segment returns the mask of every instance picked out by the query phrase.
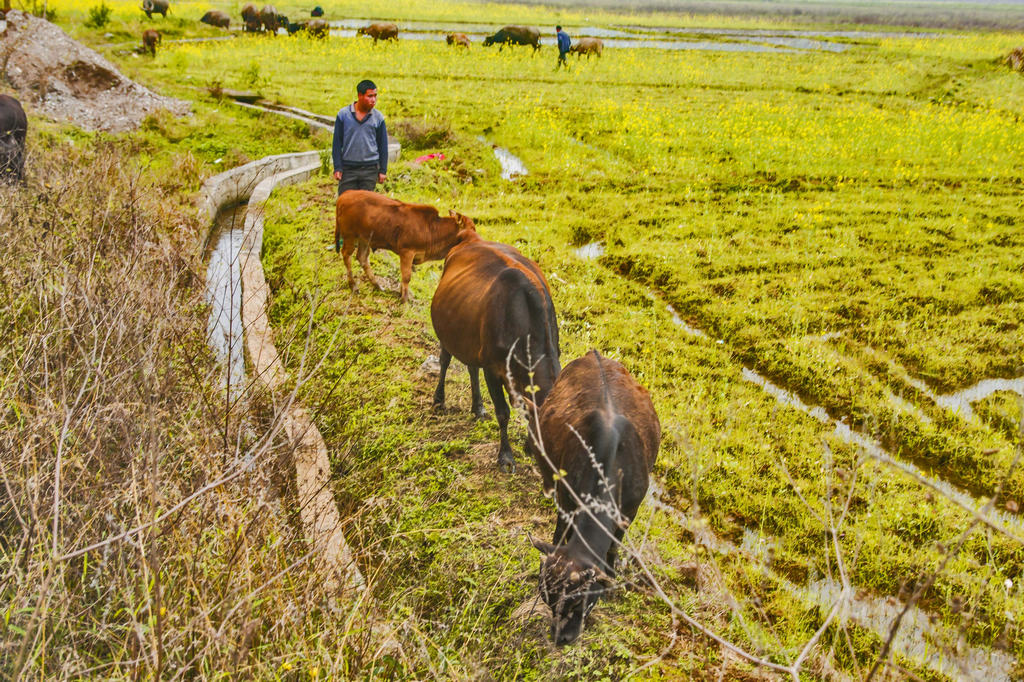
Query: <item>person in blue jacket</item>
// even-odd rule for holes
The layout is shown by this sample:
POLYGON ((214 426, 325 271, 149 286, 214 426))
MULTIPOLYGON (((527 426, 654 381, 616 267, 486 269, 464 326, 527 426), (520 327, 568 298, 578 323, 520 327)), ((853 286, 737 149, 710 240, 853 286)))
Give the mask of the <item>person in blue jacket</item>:
POLYGON ((556 64, 556 70, 561 66, 568 66, 566 55, 569 53, 571 45, 571 41, 567 33, 562 30, 562 26, 556 26, 557 45, 559 52, 558 61, 556 64))
POLYGON ((338 194, 351 189, 375 190, 376 184, 385 182, 388 162, 388 137, 384 117, 375 107, 377 99, 377 87, 371 80, 363 80, 357 86, 357 100, 339 111, 335 123, 332 150, 334 177, 339 182, 338 194))

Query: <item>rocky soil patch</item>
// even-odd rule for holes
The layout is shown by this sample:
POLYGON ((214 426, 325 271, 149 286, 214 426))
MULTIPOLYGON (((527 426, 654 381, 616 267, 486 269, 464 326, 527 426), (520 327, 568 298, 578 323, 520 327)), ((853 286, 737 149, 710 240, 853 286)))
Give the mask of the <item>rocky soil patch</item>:
POLYGON ((71 122, 87 130, 119 132, 135 129, 148 114, 160 109, 167 109, 179 116, 190 113, 189 102, 159 95, 127 78, 108 60, 74 40, 58 27, 47 21, 17 10, 11 10, 6 17, 6 30, 0 33, 0 76, 17 91, 18 98, 35 113, 58 120, 71 122))

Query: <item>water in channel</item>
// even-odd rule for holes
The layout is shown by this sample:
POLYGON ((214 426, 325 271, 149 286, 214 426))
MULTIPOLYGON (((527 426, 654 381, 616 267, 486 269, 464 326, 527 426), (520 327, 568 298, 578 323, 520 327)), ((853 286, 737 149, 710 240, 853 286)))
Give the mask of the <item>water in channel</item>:
POLYGON ((247 204, 224 208, 218 214, 211 236, 207 262, 206 287, 206 299, 210 306, 210 317, 208 323, 208 341, 223 372, 223 385, 230 395, 241 389, 245 376, 241 307, 242 297, 239 255, 243 239, 243 228, 247 204))

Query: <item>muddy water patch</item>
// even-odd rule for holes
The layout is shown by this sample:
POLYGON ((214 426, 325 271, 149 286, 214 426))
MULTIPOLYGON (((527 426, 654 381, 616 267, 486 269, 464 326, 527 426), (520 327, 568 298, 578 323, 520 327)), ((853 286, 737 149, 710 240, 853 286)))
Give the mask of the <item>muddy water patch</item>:
MULTIPOLYGON (((1016 661, 1009 653, 966 645, 959 630, 942 624, 935 615, 913 606, 904 614, 892 643, 894 650, 934 671, 958 680, 999 681, 1011 681, 1016 661)), ((891 627, 903 610, 905 604, 895 599, 882 599, 859 592, 846 606, 846 618, 864 628, 873 631, 884 640, 888 638, 891 627)), ((803 599, 826 609, 838 601, 842 587, 833 580, 811 581, 801 592, 803 599)))
POLYGON ((710 339, 710 337, 702 330, 692 326, 689 324, 682 318, 671 304, 666 304, 667 309, 671 316, 673 323, 682 330, 689 335, 700 338, 710 339))
MULTIPOLYGON (((695 542, 722 556, 734 556, 750 562, 765 576, 778 582, 787 593, 826 612, 840 603, 839 619, 875 633, 882 641, 889 637, 890 629, 904 608, 904 604, 894 598, 883 598, 852 585, 846 591, 840 583, 827 579, 810 579, 804 587, 778 574, 770 568, 778 541, 752 528, 744 528, 741 544, 737 545, 714 534, 706 523, 694 519, 668 502, 665 490, 655 481, 651 481, 647 502, 652 508, 667 515, 682 527, 694 534, 695 542)), ((934 671, 954 679, 1011 681, 1016 660, 1008 653, 966 645, 958 628, 945 625, 937 615, 912 606, 903 617, 892 643, 893 651, 934 671)))
POLYGON ((211 237, 207 264, 205 297, 210 306, 210 314, 207 330, 208 342, 217 361, 224 369, 223 385, 231 394, 242 387, 245 378, 244 365, 243 332, 241 314, 242 299, 240 253, 244 235, 243 228, 247 205, 240 204, 222 209, 217 215, 211 237))
POLYGON ((932 395, 937 404, 968 420, 972 419, 974 415, 972 404, 986 398, 999 391, 1013 392, 1024 399, 1024 377, 1013 379, 989 379, 983 380, 972 386, 957 392, 943 395, 932 395))
POLYGON ((938 492, 978 520, 996 530, 1024 544, 1024 521, 1014 515, 998 509, 992 509, 982 514, 987 503, 948 482, 927 474, 916 465, 896 459, 876 440, 855 430, 843 421, 831 418, 821 406, 808 406, 795 394, 776 385, 752 369, 745 367, 741 371, 744 379, 757 385, 782 404, 793 407, 811 416, 820 422, 834 427, 834 434, 841 440, 859 448, 873 458, 901 471, 910 477, 938 492))
POLYGON ((528 175, 528 170, 520 159, 511 153, 506 149, 495 144, 482 137, 478 137, 478 140, 490 146, 501 167, 501 178, 507 180, 512 180, 518 177, 528 175))
POLYGON ((592 242, 576 249, 574 253, 577 257, 586 260, 596 260, 605 253, 604 246, 599 242, 592 242))

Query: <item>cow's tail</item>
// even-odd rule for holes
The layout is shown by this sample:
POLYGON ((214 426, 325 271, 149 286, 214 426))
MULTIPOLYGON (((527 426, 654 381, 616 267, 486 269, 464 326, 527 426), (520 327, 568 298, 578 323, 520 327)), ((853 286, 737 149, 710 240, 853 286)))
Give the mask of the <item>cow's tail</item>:
POLYGON ((558 354, 557 322, 553 313, 553 303, 548 293, 542 289, 535 286, 530 282, 531 286, 527 288, 527 304, 530 309, 530 319, 542 322, 544 332, 542 339, 536 339, 531 341, 540 343, 540 353, 544 355, 542 363, 550 368, 550 376, 548 380, 553 384, 561 369, 558 354))
POLYGON ((623 436, 631 426, 628 420, 620 414, 616 414, 609 422, 606 416, 599 417, 600 426, 595 429, 595 442, 590 444, 594 454, 599 475, 605 478, 605 482, 611 494, 611 487, 618 487, 618 482, 607 479, 616 468, 614 464, 617 458, 620 444, 623 436))
POLYGON ((343 242, 341 226, 341 216, 340 211, 336 206, 336 223, 334 241, 335 252, 339 253, 343 242))

